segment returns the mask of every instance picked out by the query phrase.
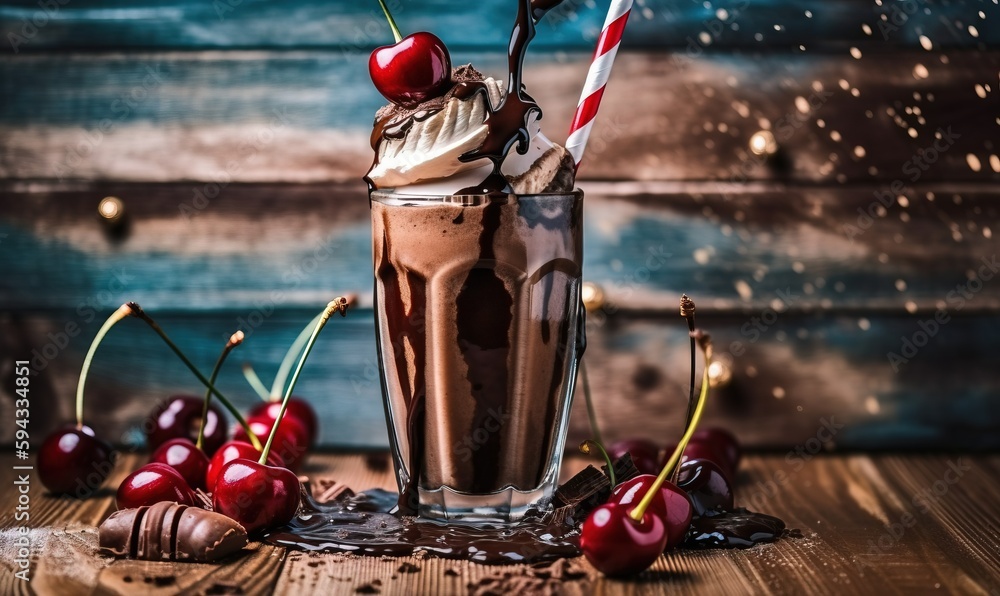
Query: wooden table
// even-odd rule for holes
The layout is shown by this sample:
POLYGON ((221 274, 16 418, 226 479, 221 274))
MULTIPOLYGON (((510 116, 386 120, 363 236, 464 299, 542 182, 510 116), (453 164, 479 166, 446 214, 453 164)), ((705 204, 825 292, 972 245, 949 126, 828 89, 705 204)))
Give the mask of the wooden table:
MULTIPOLYGON (((661 558, 650 571, 631 581, 605 579, 580 558, 571 565, 584 575, 559 584, 562 593, 656 594, 661 593, 710 594, 1000 594, 1000 522, 996 500, 1000 492, 1000 457, 957 455, 911 456, 818 456, 807 461, 779 454, 746 456, 737 491, 737 503, 780 516, 802 535, 743 551, 675 551, 661 558)), ((524 574, 522 566, 492 567, 433 558, 380 559, 337 555, 314 555, 253 543, 242 557, 225 564, 178 564, 106 559, 96 555, 96 527, 114 508, 114 490, 107 488, 88 501, 48 498, 35 477, 31 492, 32 582, 16 580, 12 566, 17 522, 12 514, 17 494, 10 471, 16 460, 5 456, 0 543, 0 594, 120 594, 231 593, 287 595, 377 593, 386 594, 449 593, 502 593, 511 589, 502 579, 524 574)), ((363 455, 313 455, 307 471, 314 478, 335 478, 357 488, 392 487, 390 471, 363 455)), ((114 487, 143 458, 135 454, 122 460, 107 487, 114 487)), ((567 461, 565 473, 572 473, 588 462, 574 457, 567 461)))

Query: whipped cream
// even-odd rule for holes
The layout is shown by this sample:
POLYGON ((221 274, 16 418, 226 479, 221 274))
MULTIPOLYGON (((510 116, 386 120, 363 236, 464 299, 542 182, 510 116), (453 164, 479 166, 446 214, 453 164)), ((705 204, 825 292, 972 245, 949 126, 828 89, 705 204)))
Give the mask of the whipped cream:
MULTIPOLYGON (((464 99, 454 96, 448 98, 442 107, 428 116, 418 112, 405 117, 412 119, 401 136, 383 136, 376 147, 376 161, 366 177, 378 188, 392 188, 415 194, 438 195, 453 194, 462 189, 479 186, 492 172, 492 163, 485 159, 462 161, 461 157, 481 147, 489 133, 488 118, 504 101, 506 90, 500 81, 487 77, 482 80, 486 93, 476 93, 464 99)), ((551 191, 572 190, 573 180, 571 159, 566 162, 567 150, 547 139, 540 129, 537 113, 532 113, 527 127, 530 137, 527 151, 522 155, 515 147, 509 151, 501 165, 501 170, 507 179, 512 192, 523 194, 551 191)))

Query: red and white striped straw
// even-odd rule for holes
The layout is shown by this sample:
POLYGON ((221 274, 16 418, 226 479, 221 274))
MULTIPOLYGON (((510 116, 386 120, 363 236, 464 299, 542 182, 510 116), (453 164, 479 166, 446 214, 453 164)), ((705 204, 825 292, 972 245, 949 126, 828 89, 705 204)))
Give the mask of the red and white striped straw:
POLYGON ((613 64, 634 0, 612 0, 594 55, 582 93, 570 128, 570 132, 566 142, 566 148, 573 157, 575 164, 579 167, 613 64))

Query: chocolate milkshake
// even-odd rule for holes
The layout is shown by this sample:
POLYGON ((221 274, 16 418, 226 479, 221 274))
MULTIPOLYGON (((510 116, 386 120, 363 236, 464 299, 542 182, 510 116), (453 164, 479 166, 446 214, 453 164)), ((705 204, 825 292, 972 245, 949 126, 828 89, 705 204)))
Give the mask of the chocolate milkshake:
POLYGON ((521 84, 521 63, 537 19, 558 2, 521 1, 512 37, 508 77, 503 82, 487 77, 468 64, 454 70, 441 91, 419 103, 390 104, 378 112, 371 141, 376 158, 366 178, 371 190, 376 317, 385 406, 400 489, 399 511, 441 519, 517 519, 529 508, 543 508, 555 485, 565 439, 567 419, 582 342, 579 302, 582 255, 582 193, 574 190, 575 165, 567 150, 545 138, 538 124, 542 112, 521 84))
POLYGON ((449 196, 446 200, 404 198, 377 191, 372 194, 372 212, 378 333, 386 403, 403 496, 414 483, 421 490, 420 505, 433 498, 444 511, 459 497, 441 492, 442 487, 470 495, 489 495, 510 488, 525 495, 508 494, 503 497, 525 506, 545 496, 534 491, 554 483, 562 448, 578 353, 578 312, 582 249, 582 194, 449 196))

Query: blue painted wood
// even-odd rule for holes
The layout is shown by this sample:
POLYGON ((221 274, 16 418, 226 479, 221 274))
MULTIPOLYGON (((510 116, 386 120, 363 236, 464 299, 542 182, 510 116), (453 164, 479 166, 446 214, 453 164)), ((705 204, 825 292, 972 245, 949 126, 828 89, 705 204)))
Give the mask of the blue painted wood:
MULTIPOLYGON (((705 309, 753 312, 772 305, 788 292, 796 298, 783 306, 800 311, 875 311, 905 314, 908 309, 934 310, 958 286, 968 284, 998 252, 994 235, 1000 224, 996 187, 920 186, 903 190, 905 206, 894 196, 886 208, 877 199, 888 191, 881 187, 826 189, 807 187, 749 187, 736 194, 720 193, 718 186, 623 183, 587 183, 585 277, 603 286, 614 305, 625 310, 670 310, 683 290, 701 295, 705 309)), ((70 191, 7 192, 0 200, 0 288, 0 309, 15 311, 38 308, 77 309, 91 302, 110 309, 127 296, 157 309, 203 310, 251 309, 261 304, 285 308, 320 302, 332 292, 355 293, 371 304, 370 227, 366 193, 360 183, 350 186, 231 185, 189 217, 181 209, 203 185, 107 185, 70 191), (94 214, 101 196, 120 195, 130 215, 130 233, 121 244, 109 238, 94 214)), ((1000 307, 1000 283, 984 283, 967 302, 970 310, 995 313, 1000 307)))
MULTIPOLYGON (((392 39, 374 0, 325 2, 302 0, 283 2, 260 0, 159 0, 152 2, 81 0, 53 4, 47 13, 33 0, 9 0, 0 7, 0 25, 4 52, 65 48, 175 48, 320 47, 367 51, 392 39)), ((998 7, 991 2, 930 0, 876 3, 860 0, 841 0, 819 3, 806 0, 717 0, 710 3, 648 0, 637 6, 626 37, 629 47, 673 47, 693 50, 755 46, 792 49, 804 44, 810 51, 887 43, 896 46, 919 47, 919 35, 925 35, 940 47, 969 47, 1000 42, 1000 33, 990 22, 998 17, 998 7), (968 25, 978 27, 978 36, 971 35, 968 25)), ((403 31, 431 30, 454 48, 505 47, 517 5, 510 0, 491 0, 484 2, 454 2, 446 0, 391 0, 390 5, 403 31)), ((603 21, 607 3, 584 0, 567 0, 541 23, 535 47, 551 51, 592 48, 603 21)))
MULTIPOLYGON (((920 50, 862 56, 805 54, 711 55, 695 59, 659 53, 624 53, 619 57, 589 144, 582 176, 601 179, 674 180, 856 182, 884 181, 1000 181, 1000 161, 993 137, 1000 51, 938 53, 920 50), (752 134, 770 129, 782 153, 768 163, 747 151, 752 134), (932 164, 918 159, 937 143, 932 164)), ((333 51, 241 52, 54 54, 0 57, 0 140, 0 178, 164 181, 207 180, 316 182, 357 180, 372 162, 368 139, 373 114, 384 103, 371 84, 363 56, 344 57, 333 51)), ((556 141, 565 137, 589 61, 589 53, 576 53, 532 61, 526 76, 527 87, 543 107, 545 131, 556 141)), ((496 77, 505 72, 498 53, 462 53, 455 58, 472 61, 496 77)))
MULTIPOLYGON (((816 437, 826 421, 841 425, 827 449, 996 449, 1000 420, 991 404, 1000 378, 988 363, 1000 330, 1000 318, 993 316, 965 316, 952 309, 950 318, 929 337, 925 331, 934 314, 895 315, 864 311, 854 314, 786 312, 772 317, 762 311, 745 316, 701 316, 699 324, 713 336, 716 359, 726 363, 733 375, 731 384, 715 392, 706 412, 707 424, 721 424, 756 446, 785 450, 816 437), (908 360, 889 360, 890 352, 908 360)), ((657 319, 611 320, 591 332, 588 361, 600 416, 609 438, 645 437, 660 441, 675 440, 681 431, 686 382, 683 375, 686 350, 684 328, 674 315, 657 319)), ((586 420, 576 417, 575 431, 586 437, 586 420)))
MULTIPOLYGON (((736 380, 713 401, 709 417, 735 429, 749 445, 784 449, 808 441, 831 415, 847 425, 834 441, 841 448, 1000 448, 1000 421, 993 409, 1000 292, 980 269, 995 260, 1000 166, 994 139, 998 28, 995 2, 739 1, 680 4, 650 0, 638 4, 588 155, 585 176, 609 180, 716 180, 708 183, 584 183, 588 193, 586 277, 603 285, 611 303, 593 317, 589 363, 608 435, 674 437, 683 411, 685 331, 670 313, 681 291, 692 293, 736 380), (747 156, 747 139, 761 127, 782 135, 783 159, 765 164, 747 156), (907 169, 951 125, 961 136, 913 179, 907 169), (939 310, 950 318, 933 328, 939 310), (910 361, 890 362, 894 350, 910 361)), ((231 1, 220 19, 216 3, 174 0, 143 3, 73 0, 51 17, 36 16, 37 2, 21 0, 0 4, 0 176, 11 179, 0 192, 0 359, 38 358, 38 429, 69 419, 77 369, 87 344, 104 314, 126 299, 140 300, 207 370, 227 336, 239 326, 252 336, 236 357, 254 361, 266 378, 315 307, 341 292, 370 293, 368 217, 360 177, 369 159, 365 141, 371 116, 382 102, 367 81, 366 52, 389 38, 373 3, 231 1), (97 200, 109 193, 124 196, 132 232, 119 244, 108 240, 93 215, 97 200), (276 140, 254 144, 256 158, 225 166, 249 138, 271 128, 276 140), (339 186, 239 185, 240 181, 352 181, 339 186), (108 183, 103 180, 171 181, 165 185, 108 183)), ((376 380, 371 313, 362 309, 330 329, 302 382, 302 394, 317 397, 327 446, 385 446, 385 432, 376 380)), ((101 351, 90 392, 89 416, 104 435, 128 444, 155 398, 198 388, 151 334, 123 324, 101 351)), ((558 131, 569 119, 603 12, 603 3, 572 1, 542 24, 530 58, 529 85, 558 131)), ((412 1, 395 9, 405 29, 434 29, 452 46, 456 58, 499 74, 511 3, 412 1)), ((232 366, 220 382, 242 407, 254 401, 232 366)), ((573 441, 588 435, 580 409, 574 414, 573 441)), ((0 400, 0 418, 9 414, 10 400, 0 400)))

